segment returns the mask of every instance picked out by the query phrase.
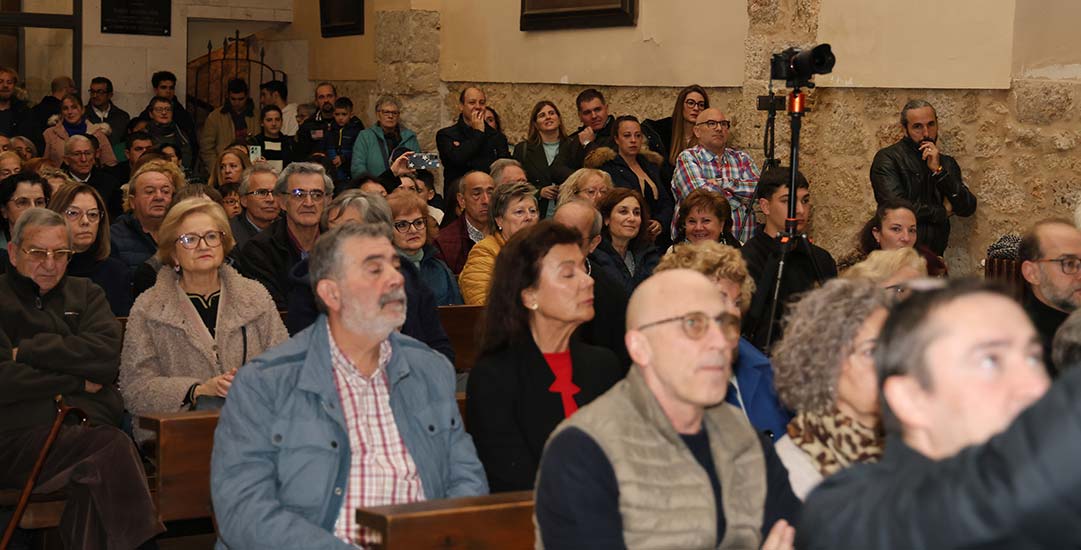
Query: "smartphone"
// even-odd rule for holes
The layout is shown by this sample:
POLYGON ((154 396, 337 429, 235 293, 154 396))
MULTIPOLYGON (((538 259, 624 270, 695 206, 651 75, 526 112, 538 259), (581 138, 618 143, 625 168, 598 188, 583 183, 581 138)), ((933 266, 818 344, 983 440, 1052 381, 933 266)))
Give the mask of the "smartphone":
POLYGON ((263 156, 262 151, 262 147, 257 145, 253 145, 248 147, 249 152, 249 156, 252 163, 257 162, 263 156))
POLYGON ((437 153, 415 153, 410 156, 407 164, 409 168, 416 169, 433 169, 441 167, 441 163, 437 153))

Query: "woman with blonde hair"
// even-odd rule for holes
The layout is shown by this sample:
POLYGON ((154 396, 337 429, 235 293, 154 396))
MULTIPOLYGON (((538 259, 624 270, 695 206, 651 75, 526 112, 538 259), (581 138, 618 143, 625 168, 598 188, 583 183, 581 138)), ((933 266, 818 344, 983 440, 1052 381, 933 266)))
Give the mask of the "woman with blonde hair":
POLYGON ((288 338, 284 325, 269 294, 261 284, 243 277, 223 261, 234 245, 227 218, 221 206, 206 198, 191 198, 178 203, 169 211, 158 232, 160 245, 157 254, 163 265, 153 286, 135 301, 126 329, 120 369, 120 388, 129 409, 133 414, 174 411, 184 408, 217 408, 222 405, 237 369, 264 351, 288 338))
POLYGON ((602 170, 591 168, 582 168, 570 174, 560 187, 557 207, 576 198, 588 201, 597 207, 606 194, 613 188, 611 176, 602 170))
POLYGON ((928 268, 926 259, 915 248, 902 248, 890 250, 874 250, 863 260, 841 273, 842 278, 862 278, 871 280, 880 286, 886 288, 891 288, 913 279, 928 277, 928 268))
POLYGON ((227 184, 240 185, 244 171, 252 166, 248 152, 241 147, 232 146, 227 148, 217 157, 215 165, 210 171, 208 183, 211 187, 217 188, 227 184))

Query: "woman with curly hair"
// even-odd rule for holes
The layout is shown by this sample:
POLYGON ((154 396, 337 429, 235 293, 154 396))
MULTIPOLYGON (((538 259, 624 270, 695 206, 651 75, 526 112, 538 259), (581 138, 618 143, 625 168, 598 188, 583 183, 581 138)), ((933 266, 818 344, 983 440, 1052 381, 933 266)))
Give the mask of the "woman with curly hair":
POLYGON ((776 389, 783 404, 797 413, 787 428, 787 435, 776 443, 777 452, 788 471, 793 490, 802 500, 823 479, 853 464, 876 461, 882 456, 883 436, 878 398, 878 383, 873 360, 873 355, 878 335, 887 316, 887 295, 874 282, 864 279, 833 279, 817 289, 810 291, 790 309, 783 339, 776 346, 772 355, 776 389))

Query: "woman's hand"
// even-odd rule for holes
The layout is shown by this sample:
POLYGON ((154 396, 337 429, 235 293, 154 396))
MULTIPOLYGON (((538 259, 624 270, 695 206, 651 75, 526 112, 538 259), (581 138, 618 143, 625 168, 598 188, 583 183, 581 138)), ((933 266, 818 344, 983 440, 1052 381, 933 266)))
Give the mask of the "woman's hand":
POLYGON ((404 175, 410 175, 415 174, 415 170, 408 165, 410 157, 415 153, 411 151, 407 151, 401 155, 391 164, 390 169, 392 173, 395 177, 400 177, 404 175))
POLYGON ((794 546, 795 528, 789 525, 786 520, 781 519, 776 522, 771 529, 761 548, 764 550, 793 550, 794 546))
POLYGON ((196 396, 203 395, 226 398, 237 370, 233 368, 231 371, 208 379, 197 386, 194 393, 196 396))
POLYGON ((549 200, 553 200, 558 198, 559 186, 555 184, 543 187, 540 191, 540 196, 545 199, 549 200))

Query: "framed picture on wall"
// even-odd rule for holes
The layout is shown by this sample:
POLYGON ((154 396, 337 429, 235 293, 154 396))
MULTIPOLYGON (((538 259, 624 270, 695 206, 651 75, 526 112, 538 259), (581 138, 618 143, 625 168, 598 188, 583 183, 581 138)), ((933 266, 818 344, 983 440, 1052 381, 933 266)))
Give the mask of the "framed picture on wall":
POLYGON ((319 0, 319 5, 321 28, 321 36, 325 38, 364 34, 364 0, 319 0))
POLYGON ((635 26, 636 22, 638 0, 521 0, 520 30, 524 31, 581 28, 593 28, 623 26, 635 26))

